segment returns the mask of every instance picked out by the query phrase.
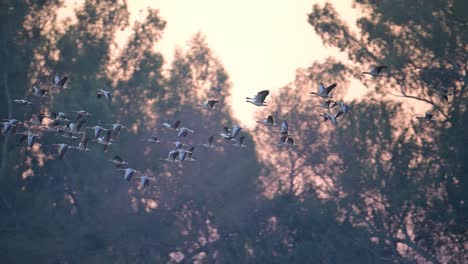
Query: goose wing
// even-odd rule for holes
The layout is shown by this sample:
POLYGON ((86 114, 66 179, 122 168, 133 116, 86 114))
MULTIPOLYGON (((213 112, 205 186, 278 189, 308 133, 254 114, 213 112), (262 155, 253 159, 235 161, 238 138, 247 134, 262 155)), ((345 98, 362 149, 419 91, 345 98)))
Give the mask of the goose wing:
POLYGON ((329 94, 337 85, 338 84, 334 83, 333 84, 327 87, 326 89, 326 93, 329 94))
POLYGON ((285 120, 284 120, 281 125, 281 131, 279 132, 286 134, 288 134, 288 122, 285 120))
POLYGON ((267 118, 267 123, 270 124, 274 124, 274 120, 272 116, 270 114, 267 118))
POLYGON ((258 92, 255 98, 257 101, 263 103, 268 95, 269 95, 269 90, 265 90, 258 92))
POLYGON ((236 125, 234 127, 233 125, 232 132, 232 137, 234 138, 238 135, 242 128, 240 126, 236 125))

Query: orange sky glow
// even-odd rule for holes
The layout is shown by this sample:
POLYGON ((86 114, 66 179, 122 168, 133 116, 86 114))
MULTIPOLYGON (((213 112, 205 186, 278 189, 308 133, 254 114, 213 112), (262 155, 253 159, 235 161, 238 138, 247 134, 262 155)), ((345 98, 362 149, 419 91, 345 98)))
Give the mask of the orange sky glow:
MULTIPOLYGON (((190 1, 186 0, 127 0, 128 6, 131 16, 130 26, 125 30, 117 34, 116 38, 119 48, 123 47, 127 38, 131 33, 131 26, 135 20, 143 19, 147 7, 159 9, 161 16, 167 21, 162 40, 156 45, 155 49, 163 54, 166 61, 165 68, 170 65, 176 47, 184 48, 188 40, 197 32, 203 33, 209 46, 224 65, 230 75, 233 86, 231 101, 235 118, 243 125, 251 127, 256 123, 253 117, 256 107, 245 102, 245 97, 254 95, 258 91, 268 89, 273 93, 279 88, 293 81, 296 69, 300 67, 306 67, 329 56, 345 61, 347 57, 335 48, 324 47, 319 37, 307 21, 307 16, 315 3, 324 3, 324 0, 297 0, 293 1, 285 0, 263 0, 251 1, 245 0, 231 1, 209 0, 190 1)), ((352 9, 352 0, 342 0, 333 4, 342 15, 353 27, 359 11, 352 9)), ((358 82, 352 82, 346 99, 352 99, 364 95, 366 91, 363 85, 358 82)), ((67 0, 65 9, 71 10, 83 1, 77 0, 67 0)))

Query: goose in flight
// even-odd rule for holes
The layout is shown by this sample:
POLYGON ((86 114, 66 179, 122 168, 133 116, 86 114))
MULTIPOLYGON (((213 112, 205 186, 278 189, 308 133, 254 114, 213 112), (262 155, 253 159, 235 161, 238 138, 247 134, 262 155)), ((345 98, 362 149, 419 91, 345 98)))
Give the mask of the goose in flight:
POLYGON ((175 161, 179 154, 179 151, 177 150, 173 150, 169 152, 168 157, 164 159, 159 159, 161 160, 171 162, 175 162, 175 161))
POLYGON ((233 143, 233 146, 242 147, 240 148, 244 148, 248 147, 244 144, 245 136, 243 135, 244 136, 240 136, 238 142, 233 143))
POLYGON ((84 119, 89 116, 91 116, 93 115, 88 112, 84 110, 73 110, 73 112, 77 113, 77 115, 75 119, 76 122, 80 121, 80 120, 84 119))
POLYGON ((332 100, 328 99, 330 100, 325 100, 322 104, 318 105, 315 106, 318 107, 329 110, 336 106, 336 103, 332 100))
POLYGON ((177 133, 177 138, 186 137, 190 131, 191 134, 192 133, 194 133, 194 131, 190 129, 183 127, 182 126, 179 130, 178 135, 177 133))
POLYGON ((286 120, 283 120, 282 124, 281 122, 281 128, 280 132, 275 132, 281 134, 283 136, 287 136, 292 135, 289 132, 288 122, 286 120))
POLYGON ((430 112, 426 112, 424 116, 416 117, 417 119, 422 120, 428 122, 430 122, 434 120, 433 118, 433 114, 430 112))
POLYGON ((93 129, 94 131, 94 138, 92 139, 96 140, 98 139, 102 131, 106 131, 108 130, 100 126, 95 125, 97 126, 89 127, 86 128, 88 129, 93 129))
POLYGON ((69 118, 68 114, 67 114, 63 112, 52 112, 51 115, 52 119, 60 121, 64 121, 66 122, 70 121, 69 118))
POLYGON ((107 152, 110 145, 112 145, 113 140, 111 139, 112 133, 111 129, 110 131, 109 129, 106 134, 106 135, 97 138, 97 143, 104 145, 104 151, 107 152))
POLYGON ((88 151, 91 149, 87 148, 87 146, 89 141, 89 137, 85 136, 87 135, 85 134, 84 133, 79 144, 75 149, 82 151, 88 151))
POLYGON ((334 83, 331 85, 327 87, 324 86, 323 83, 320 83, 318 88, 318 92, 312 92, 310 93, 319 96, 323 98, 331 98, 333 97, 329 95, 332 91, 337 85, 338 84, 334 83))
POLYGON ((120 156, 116 155, 112 158, 114 159, 108 160, 111 162, 115 164, 117 168, 121 168, 123 166, 128 164, 128 162, 124 161, 120 156))
POLYGON ((47 90, 39 88, 35 86, 33 86, 32 89, 33 89, 32 94, 33 96, 38 97, 47 97, 46 92, 47 94, 47 90))
POLYGON ((178 150, 183 148, 184 146, 187 147, 187 145, 179 141, 175 141, 177 142, 170 142, 168 143, 173 143, 175 145, 175 149, 173 150, 178 150))
POLYGON ((294 147, 298 145, 296 143, 295 145, 294 139, 291 137, 287 137, 287 138, 284 143, 285 146, 294 147))
POLYGON ((118 138, 122 129, 126 129, 126 126, 123 125, 117 122, 112 124, 112 137, 116 139, 117 138, 118 138))
POLYGON ((24 105, 32 105, 33 103, 25 99, 16 99, 14 100, 13 101, 13 102, 24 105))
POLYGON ((274 118, 270 115, 265 119, 257 121, 257 123, 260 123, 270 127, 273 126, 277 126, 279 125, 275 123, 274 118))
POLYGON ((218 108, 215 108, 215 104, 219 102, 219 100, 208 100, 203 102, 201 102, 203 103, 197 106, 199 106, 209 110, 214 110, 218 108))
POLYGON ((65 83, 67 82, 68 78, 69 77, 65 76, 61 77, 58 73, 56 73, 54 79, 54 86, 58 88, 63 88, 61 89, 65 88, 65 83))
POLYGON ((144 189, 149 185, 150 181, 151 178, 145 175, 146 176, 142 176, 140 179, 140 188, 143 189, 144 189))
POLYGON ((124 169, 117 169, 123 171, 124 171, 124 180, 129 181, 130 181, 135 174, 139 172, 138 171, 131 168, 126 168, 124 169))
POLYGON ((177 121, 171 124, 167 123, 168 122, 163 123, 163 126, 169 129, 176 130, 177 132, 181 123, 180 119, 179 121, 178 119, 177 121))
POLYGON ((107 101, 111 101, 112 97, 112 93, 111 92, 107 90, 99 89, 97 92, 97 98, 99 99, 104 96, 107 101))
POLYGON ((160 142, 159 138, 158 138, 154 136, 149 137, 151 138, 145 139, 144 140, 144 141, 149 142, 155 144, 160 142))
POLYGON ((252 97, 246 97, 246 102, 249 102, 257 106, 267 106, 267 104, 265 102, 266 97, 269 95, 269 90, 265 90, 258 92, 256 96, 252 97))
POLYGON ((66 125, 66 127, 68 131, 69 132, 76 135, 76 134, 80 134, 83 132, 80 132, 80 131, 82 127, 85 122, 85 120, 82 120, 77 123, 73 123, 71 122, 66 125))
POLYGON ((340 111, 346 114, 347 113, 351 113, 351 107, 343 102, 341 102, 339 103, 340 111))
POLYGON ((214 140, 214 136, 210 136, 208 139, 208 144, 204 143, 206 144, 201 144, 201 146, 208 148, 215 148, 215 146, 213 144, 214 140))
POLYGON ((337 118, 343 114, 344 113, 340 110, 333 115, 329 113, 321 114, 322 117, 323 115, 324 121, 330 120, 334 126, 337 126, 337 118))
POLYGON ((242 128, 238 125, 234 125, 231 131, 228 127, 224 127, 225 132, 218 133, 223 137, 223 138, 227 140, 236 141, 235 139, 240 132, 242 128))
POLYGON ((180 162, 183 163, 189 154, 191 159, 191 154, 192 154, 194 153, 188 150, 183 149, 179 149, 178 152, 178 159, 174 160, 177 162, 180 162))
POLYGON ((72 149, 74 147, 67 145, 69 144, 62 143, 60 144, 52 144, 57 146, 59 147, 58 152, 60 161, 61 159, 62 161, 64 157, 68 150, 68 149, 72 149))
POLYGON ((26 140, 27 138, 27 144, 29 148, 32 148, 36 140, 39 136, 40 135, 35 134, 30 131, 25 131, 21 133, 16 133, 22 136, 20 137, 19 141, 20 143, 26 140))
POLYGON ((363 74, 367 74, 373 76, 371 77, 376 77, 380 76, 380 75, 382 71, 382 70, 387 68, 387 66, 383 65, 378 65, 380 66, 372 67, 370 68, 368 72, 363 72, 363 74))
POLYGON ((195 149, 195 148, 196 147, 192 146, 188 149, 187 154, 187 160, 190 161, 196 161, 196 159, 192 159, 194 158, 192 156, 195 149))
POLYGON ((4 119, 4 122, 1 123, 3 124, 2 131, 5 136, 11 129, 12 133, 16 133, 16 131, 19 125, 22 125, 23 123, 15 119, 4 119))

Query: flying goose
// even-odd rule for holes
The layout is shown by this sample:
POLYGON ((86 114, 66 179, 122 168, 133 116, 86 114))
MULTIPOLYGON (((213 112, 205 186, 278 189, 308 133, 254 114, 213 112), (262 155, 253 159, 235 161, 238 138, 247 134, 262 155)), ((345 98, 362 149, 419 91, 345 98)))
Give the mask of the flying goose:
POLYGON ((284 143, 285 146, 294 147, 298 145, 296 143, 295 145, 294 139, 291 137, 287 137, 287 138, 284 143))
POLYGON ((122 129, 126 129, 126 126, 123 125, 117 122, 112 124, 112 137, 114 138, 118 138, 122 129))
POLYGON ((188 155, 190 155, 190 160, 191 158, 191 154, 193 154, 193 152, 189 150, 184 149, 180 148, 182 149, 178 149, 178 159, 174 160, 177 162, 182 162, 180 163, 184 162, 188 155))
POLYGON ((29 148, 32 148, 36 140, 36 139, 40 136, 29 131, 25 131, 21 133, 17 133, 17 134, 22 135, 19 140, 20 143, 26 140, 27 138, 27 144, 29 148))
POLYGON ((292 134, 289 133, 288 122, 285 120, 283 120, 281 124, 281 128, 280 132, 275 132, 281 134, 283 136, 287 136, 292 134))
POLYGON ((124 161, 120 156, 116 155, 112 158, 114 159, 108 160, 111 162, 115 164, 117 168, 119 168, 123 166, 128 164, 128 162, 124 161))
POLYGON ((228 127, 224 127, 225 132, 220 132, 219 135, 221 135, 224 139, 233 141, 237 141, 235 139, 240 132, 242 128, 238 125, 234 125, 231 131, 228 127))
POLYGON ((320 83, 318 88, 318 92, 311 92, 311 94, 314 94, 323 98, 331 98, 333 97, 329 95, 332 91, 337 85, 338 84, 334 83, 331 85, 327 87, 324 86, 323 83, 320 83))
POLYGON ((82 151, 88 151, 91 150, 87 148, 88 143, 89 141, 89 137, 85 136, 87 135, 85 134, 84 133, 79 144, 75 149, 82 151))
POLYGON ((82 119, 84 119, 89 116, 91 116, 93 115, 88 112, 84 110, 73 110, 73 112, 77 113, 77 115, 75 119, 76 122, 77 120, 77 122, 81 120, 82 119))
POLYGON ((112 131, 110 130, 108 130, 105 136, 98 137, 97 139, 97 143, 105 145, 104 146, 104 151, 107 152, 110 145, 112 145, 113 140, 111 139, 112 131))
POLYGON ((350 113, 351 111, 351 107, 343 102, 340 102, 339 104, 340 110, 341 112, 346 113, 350 113))
POLYGON ((213 146, 214 136, 210 136, 208 139, 208 144, 204 143, 206 144, 201 144, 201 146, 203 146, 207 148, 215 148, 214 144, 213 146))
POLYGON ((380 66, 372 67, 370 68, 368 72, 362 72, 363 74, 367 74, 373 76, 371 77, 376 77, 380 76, 380 75, 382 71, 382 70, 387 68, 387 66, 383 65, 378 65, 380 66))
POLYGON ((209 110, 213 110, 216 109, 215 106, 215 104, 219 102, 219 100, 209 100, 202 102, 202 104, 196 106, 199 106, 209 110))
POLYGON ((177 150, 173 150, 169 152, 168 157, 164 159, 159 159, 161 160, 171 162, 175 162, 175 161, 179 154, 179 151, 177 150))
POLYGON ((179 141, 175 141, 177 142, 170 142, 168 143, 173 143, 175 146, 174 150, 178 150, 183 148, 184 146, 186 147, 187 145, 179 141))
POLYGON ((51 115, 52 119, 62 121, 66 121, 66 122, 70 121, 69 118, 68 114, 67 114, 63 112, 52 112, 51 115))
POLYGON ((187 154, 187 160, 190 161, 196 161, 196 159, 192 159, 194 158, 192 156, 195 149, 195 148, 196 147, 192 146, 188 149, 187 154))
POLYGON ((5 136, 11 129, 12 133, 16 133, 16 131, 19 125, 20 125, 24 124, 16 119, 4 119, 4 122, 1 123, 3 124, 2 131, 5 136))
POLYGON ((25 99, 16 99, 14 100, 13 101, 13 102, 24 105, 32 105, 33 103, 25 99))
POLYGON ((193 130, 183 127, 182 126, 179 130, 178 135, 177 133, 177 138, 186 137, 190 131, 190 133, 191 133, 195 132, 193 130))
POLYGON ((324 117, 324 121, 330 120, 334 126, 337 126, 337 118, 343 114, 343 113, 340 109, 339 111, 334 114, 336 115, 333 115, 329 113, 322 114, 320 115, 324 117))
POLYGON ((151 178, 145 175, 145 176, 140 177, 140 188, 143 189, 144 189, 149 185, 150 181, 151 178))
POLYGON ((424 116, 420 117, 416 117, 417 119, 422 120, 428 122, 430 122, 434 120, 433 118, 433 114, 430 112, 426 112, 424 116))
POLYGON ((32 94, 33 96, 38 97, 47 97, 46 92, 47 94, 47 90, 39 88, 35 86, 33 86, 32 89, 33 89, 32 94))
POLYGON ((249 102, 257 106, 267 106, 267 104, 265 102, 266 97, 269 95, 269 90, 264 90, 259 92, 258 91, 257 95, 251 98, 252 97, 246 97, 246 102, 249 102))
POLYGON ((318 105, 315 106, 318 107, 329 110, 336 106, 336 103, 332 100, 328 99, 330 100, 325 100, 322 104, 318 105))
POLYGON ((247 146, 243 143, 245 138, 244 134, 243 136, 240 136, 238 142, 233 143, 233 146, 241 147, 242 148, 246 148, 247 146))
POLYGON ((107 131, 108 130, 100 126, 95 125, 97 126, 89 127, 86 128, 88 129, 93 129, 94 131, 94 138, 92 139, 97 140, 99 137, 101 132, 103 131, 107 131))
POLYGON ((107 90, 99 89, 97 92, 97 98, 100 99, 103 95, 107 101, 111 101, 112 97, 112 93, 111 92, 107 90))
POLYGON ((171 124, 167 123, 168 122, 163 123, 163 126, 169 129, 176 130, 177 132, 181 123, 180 119, 179 121, 178 119, 177 121, 171 124))
POLYGON ((125 172, 124 175, 124 180, 129 181, 130 181, 135 174, 139 172, 140 171, 135 170, 131 168, 127 168, 123 169, 117 169, 125 172))
POLYGON ((63 160, 63 159, 65 155, 68 150, 68 149, 72 149, 74 147, 67 145, 69 144, 62 143, 60 144, 52 144, 58 146, 59 148, 58 153, 59 155, 59 159, 62 160, 63 160))
POLYGON ((85 122, 85 120, 82 120, 76 123, 73 123, 71 122, 66 125, 67 130, 68 128, 68 132, 69 132, 76 135, 77 134, 81 134, 84 132, 80 132, 80 131, 82 127, 85 122))
POLYGON ((65 83, 67 82, 68 78, 69 77, 65 76, 61 77, 58 73, 56 73, 54 79, 54 86, 60 88, 65 88, 65 83))
POLYGON ((158 138, 154 136, 149 137, 151 138, 145 139, 144 140, 144 141, 149 142, 155 144, 160 142, 159 138, 158 138))
POLYGON ((275 126, 279 125, 274 122, 274 118, 270 115, 265 119, 257 121, 257 123, 260 123, 265 125, 266 126, 275 126))

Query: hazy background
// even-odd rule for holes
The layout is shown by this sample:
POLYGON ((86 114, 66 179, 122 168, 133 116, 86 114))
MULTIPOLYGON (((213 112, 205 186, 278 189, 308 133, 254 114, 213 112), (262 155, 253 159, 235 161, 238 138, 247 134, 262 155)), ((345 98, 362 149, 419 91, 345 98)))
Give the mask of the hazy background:
POLYGON ((78 144, 78 139, 66 139, 31 124, 18 130, 30 130, 41 135, 32 150, 17 141, 20 136, 9 133, 0 137, 0 259, 2 263, 379 263, 464 263, 467 259, 467 154, 468 140, 466 136, 468 4, 461 0, 445 1, 336 1, 332 4, 322 1, 115 1, 95 0, 75 1, 0 1, 1 36, 0 41, 0 117, 31 120, 35 114, 85 109, 94 115, 85 124, 106 126, 117 121, 129 126, 107 153, 93 141, 88 152, 71 151, 60 161, 54 143, 78 144), (167 143, 152 145, 142 141, 152 135, 171 141, 177 140, 173 132, 160 127, 162 123, 178 120, 195 131, 183 141, 196 146, 194 157, 198 161, 180 166, 160 161, 173 146, 167 143), (322 101, 308 94, 321 83, 339 83, 332 96, 351 105, 352 113, 340 117, 336 128, 322 120, 316 107, 322 101), (236 148, 220 139, 216 139, 217 148, 211 151, 198 145, 206 142, 206 137, 234 124, 242 124, 248 148, 236 148), (280 121, 287 119, 298 147, 277 148, 277 134, 254 122, 270 114, 280 121), (142 189, 137 178, 128 183, 108 160, 118 153, 133 167, 153 178, 150 187, 142 189), (31 97, 31 87, 48 85, 56 72, 70 76, 66 90, 53 90, 47 99, 31 97), (245 102, 245 97, 264 89, 271 89, 267 108, 259 108, 245 102), (221 99, 220 111, 209 112, 195 106, 207 98, 221 99), (389 67, 376 79, 360 73, 379 63, 389 67), (113 90, 114 99, 110 104, 96 98, 97 89, 113 90), (446 101, 437 92, 441 84, 455 93, 446 101), (424 115, 425 110, 434 113, 434 122, 421 122, 414 117, 424 115), (26 107, 11 102, 23 97, 34 104, 26 107))

